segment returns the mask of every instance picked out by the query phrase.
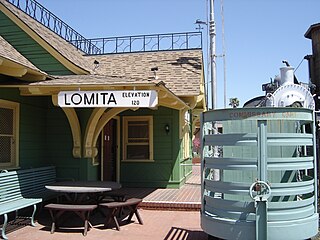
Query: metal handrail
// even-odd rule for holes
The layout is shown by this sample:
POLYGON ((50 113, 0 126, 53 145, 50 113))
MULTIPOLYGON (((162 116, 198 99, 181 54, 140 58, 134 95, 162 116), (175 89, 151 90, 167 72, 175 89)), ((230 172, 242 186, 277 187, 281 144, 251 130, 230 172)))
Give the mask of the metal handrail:
POLYGON ((71 43, 79 49, 85 52, 89 55, 106 54, 122 53, 143 52, 164 51, 177 50, 198 49, 202 48, 202 32, 185 32, 183 33, 178 33, 156 34, 146 35, 126 36, 116 37, 100 38, 88 39, 89 43, 80 39, 72 40, 71 43), (92 45, 96 46, 101 51, 97 52, 91 48, 92 45))
POLYGON ((146 52, 195 49, 202 49, 202 32, 195 32, 173 33, 161 34, 141 35, 116 37, 100 38, 88 39, 83 36, 35 0, 5 0, 21 10, 41 24, 61 37, 81 51, 88 55, 95 55, 119 53, 146 52))
POLYGON ((95 46, 91 44, 88 40, 75 30, 50 11, 35 0, 5 0, 31 17, 38 22, 64 39, 68 42, 73 43, 70 41, 76 40, 86 42, 86 43, 92 51, 99 52, 99 49, 95 46))

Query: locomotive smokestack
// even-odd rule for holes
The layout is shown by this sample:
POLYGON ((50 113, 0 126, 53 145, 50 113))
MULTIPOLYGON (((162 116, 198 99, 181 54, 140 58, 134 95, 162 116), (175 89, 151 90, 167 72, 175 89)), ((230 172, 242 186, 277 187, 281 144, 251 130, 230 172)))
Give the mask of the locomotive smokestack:
POLYGON ((292 67, 287 67, 289 66, 280 68, 281 79, 280 80, 280 85, 294 84, 294 70, 293 72, 294 68, 292 67))

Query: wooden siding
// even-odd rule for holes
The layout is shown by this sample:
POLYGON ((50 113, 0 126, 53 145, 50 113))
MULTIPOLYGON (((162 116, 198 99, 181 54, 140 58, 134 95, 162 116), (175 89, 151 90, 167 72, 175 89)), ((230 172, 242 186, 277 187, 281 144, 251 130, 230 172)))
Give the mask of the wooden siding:
POLYGON ((179 121, 179 111, 163 107, 160 107, 155 111, 148 109, 142 109, 135 111, 127 111, 121 114, 123 116, 133 116, 152 115, 154 128, 153 130, 154 162, 121 162, 121 182, 123 186, 133 187, 164 187, 175 188, 180 186, 180 169, 179 165, 180 159, 179 121), (170 132, 167 134, 164 127, 168 123, 170 127, 170 132))
POLYGON ((3 38, 8 42, 18 51, 31 62, 36 66, 43 71, 53 75, 69 75, 73 73, 65 67, 58 61, 53 57, 42 47, 27 34, 21 29, 13 22, 2 12, 0 12, 0 33, 3 38))
MULTIPOLYGON (((50 97, 28 97, 20 96, 19 89, 0 89, 0 98, 2 99, 19 102, 21 111, 20 118, 20 168, 26 168, 50 165, 56 166, 58 178, 62 178, 86 180, 99 180, 100 165, 94 167, 91 163, 91 159, 75 159, 72 155, 73 140, 68 120, 61 108, 53 106, 50 97)), ((123 186, 146 187, 164 187, 177 188, 185 181, 184 177, 186 173, 180 165, 181 159, 181 142, 179 139, 179 111, 163 107, 159 107, 159 110, 142 109, 135 111, 127 111, 121 114, 123 116, 152 115, 154 123, 154 137, 153 141, 154 149, 154 162, 121 162, 121 167, 120 180, 123 186), (167 134, 164 127, 168 123, 171 131, 167 134)), ((77 113, 80 122, 82 134, 85 132, 86 125, 92 111, 92 109, 77 109, 77 113)))
POLYGON ((46 153, 47 148, 46 143, 46 116, 47 108, 46 108, 48 99, 45 97, 23 97, 19 95, 19 90, 15 89, 0 89, 0 98, 6 100, 20 103, 20 118, 19 155, 19 166, 22 168, 26 168, 43 166, 48 165, 48 159, 46 153))

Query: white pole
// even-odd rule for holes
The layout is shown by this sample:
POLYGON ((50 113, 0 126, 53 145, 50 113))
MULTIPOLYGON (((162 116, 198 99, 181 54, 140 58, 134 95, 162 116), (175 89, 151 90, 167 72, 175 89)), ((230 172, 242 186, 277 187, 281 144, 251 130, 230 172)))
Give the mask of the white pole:
MULTIPOLYGON (((210 47, 210 54, 211 76, 211 84, 212 104, 212 108, 213 110, 217 108, 217 101, 216 80, 216 34, 215 30, 214 11, 214 0, 210 0, 210 18, 209 25, 210 47)), ((212 176, 214 181, 216 181, 220 180, 220 173, 219 169, 212 169, 212 176)), ((213 157, 219 157, 218 154, 218 148, 217 146, 213 146, 213 157)), ((217 123, 213 121, 213 133, 216 134, 218 133, 217 128, 217 123)))
POLYGON ((214 16, 214 0, 210 0, 210 17, 209 26, 210 46, 210 57, 211 77, 211 85, 212 109, 216 109, 217 100, 216 91, 216 44, 215 43, 216 39, 215 25, 214 16))
POLYGON ((221 8, 221 12, 222 36, 222 40, 223 58, 223 63, 224 81, 224 108, 228 107, 227 106, 227 97, 226 99, 227 93, 227 87, 226 70, 226 57, 225 40, 224 23, 224 9, 223 4, 224 6, 224 1, 222 0, 220 2, 221 8))

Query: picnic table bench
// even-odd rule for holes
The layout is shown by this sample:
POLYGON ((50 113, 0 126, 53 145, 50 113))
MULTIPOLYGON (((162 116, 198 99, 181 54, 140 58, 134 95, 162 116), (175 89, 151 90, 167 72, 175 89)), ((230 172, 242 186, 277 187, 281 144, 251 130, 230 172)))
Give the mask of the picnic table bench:
POLYGON ((5 170, 0 173, 0 215, 4 215, 4 221, 3 225, 1 229, 1 234, 3 239, 8 239, 5 232, 8 222, 8 214, 15 211, 15 217, 18 218, 18 211, 25 208, 33 207, 33 211, 30 217, 28 217, 31 221, 31 225, 35 227, 34 218, 37 208, 37 204, 56 196, 46 189, 45 185, 52 183, 56 181, 56 170, 54 166, 50 167, 46 167, 27 169, 24 170, 8 171, 5 170))
POLYGON ((55 229, 59 227, 59 223, 58 221, 61 216, 62 215, 66 212, 73 212, 81 218, 84 222, 84 230, 83 235, 86 236, 88 231, 90 228, 89 218, 92 211, 97 208, 97 205, 92 204, 88 205, 65 204, 58 204, 50 203, 45 206, 45 208, 49 210, 52 220, 51 230, 51 234, 55 233, 55 229))
POLYGON ((118 201, 101 203, 100 202, 99 207, 103 209, 104 208, 108 209, 110 211, 104 216, 106 216, 105 223, 105 227, 107 227, 109 223, 113 220, 115 224, 118 231, 120 231, 120 227, 117 218, 117 213, 123 209, 125 207, 129 209, 129 215, 127 220, 128 224, 131 220, 134 214, 135 214, 138 220, 139 224, 143 224, 143 222, 138 211, 138 206, 142 201, 142 199, 136 198, 130 198, 123 201, 118 201))

